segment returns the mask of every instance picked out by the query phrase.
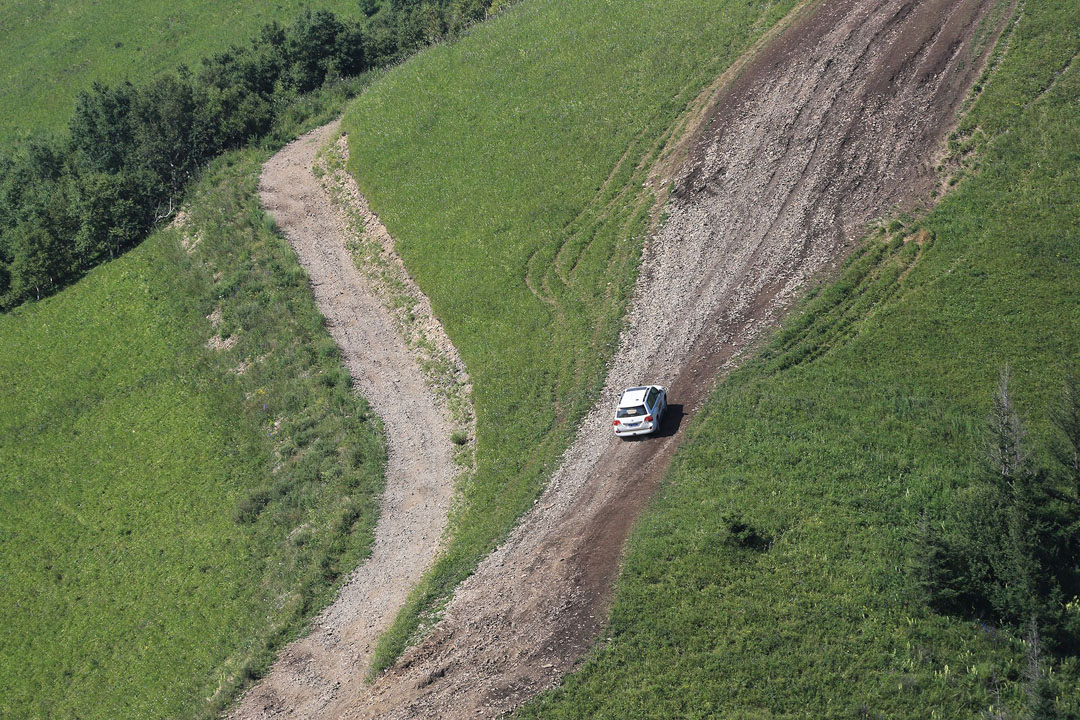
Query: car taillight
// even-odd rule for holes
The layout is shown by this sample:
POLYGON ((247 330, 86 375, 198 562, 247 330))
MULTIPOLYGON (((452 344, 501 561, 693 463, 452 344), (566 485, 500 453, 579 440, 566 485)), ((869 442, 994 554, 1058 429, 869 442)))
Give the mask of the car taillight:
POLYGON ((618 426, 616 425, 620 425, 620 421, 617 419, 616 418, 613 422, 613 425, 618 426))
POLYGON ((650 414, 644 417, 644 421, 649 422, 651 422, 653 418, 654 417, 650 414))

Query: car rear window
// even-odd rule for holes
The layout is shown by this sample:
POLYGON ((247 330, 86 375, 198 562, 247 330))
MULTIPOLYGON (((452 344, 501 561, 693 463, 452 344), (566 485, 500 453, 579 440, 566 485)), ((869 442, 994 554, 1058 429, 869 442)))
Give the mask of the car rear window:
POLYGON ((617 413, 617 418, 622 418, 642 416, 646 414, 646 410, 645 406, 641 405, 637 406, 622 408, 618 408, 617 413))

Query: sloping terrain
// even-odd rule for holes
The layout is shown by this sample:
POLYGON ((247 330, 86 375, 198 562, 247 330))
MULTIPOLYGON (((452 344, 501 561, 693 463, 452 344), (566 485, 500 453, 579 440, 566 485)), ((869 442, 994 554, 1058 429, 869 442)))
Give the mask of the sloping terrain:
POLYGON ((458 42, 434 46, 388 73, 356 99, 344 119, 350 146, 349 170, 391 234, 408 270, 427 295, 470 370, 477 412, 475 478, 462 486, 462 501, 449 524, 447 545, 377 648, 373 668, 380 672, 393 662, 454 591, 536 502, 602 387, 634 287, 642 248, 652 222, 655 193, 647 184, 647 171, 689 103, 792 10, 794 2, 669 0, 653 4, 598 3, 587 0, 529 0, 474 28, 458 42))
MULTIPOLYGON (((127 80, 137 83, 182 64, 195 68, 206 54, 225 51, 232 44, 243 44, 266 24, 290 22, 308 4, 295 0, 271 4, 245 0, 224 5, 182 1, 117 0, 106 4, 88 0, 74 0, 62 3, 42 3, 31 0, 9 0, 0 5, 0 99, 0 141, 7 142, 21 134, 61 131, 72 114, 78 94, 88 90, 93 82, 114 84, 127 80)), ((345 17, 359 15, 357 4, 346 0, 326 0, 317 5, 345 17)))
POLYGON ((213 718, 335 592, 340 579, 370 552, 385 462, 383 436, 366 402, 355 393, 293 253, 258 208, 257 180, 265 151, 241 151, 217 160, 193 189, 181 220, 55 296, 0 315, 0 661, 0 716, 7 718, 213 718))
MULTIPOLYGON (((544 720, 645 718, 971 718, 1074 717, 1080 710, 1076 641, 1050 649, 1050 624, 1043 624, 1042 690, 1034 686, 1030 625, 1020 627, 982 611, 943 614, 924 578, 926 525, 977 538, 963 515, 964 501, 977 518, 987 517, 989 419, 1000 372, 1008 366, 1031 457, 1062 497, 1077 498, 1076 473, 1059 464, 1074 457, 1053 416, 1068 399, 1065 382, 1080 355, 1080 146, 1080 6, 1030 0, 1016 10, 970 105, 948 143, 951 191, 930 213, 891 217, 861 242, 837 278, 815 289, 766 344, 726 377, 692 422, 656 498, 632 533, 608 624, 596 651, 555 689, 532 702, 517 717, 544 720)), ((1042 565, 1060 578, 1071 570, 1067 561, 1042 565)), ((1061 608, 1075 622, 1080 616, 1080 603, 1061 608)), ((1064 583, 1066 599, 1077 594, 1077 585, 1064 583)))
MULTIPOLYGON (((435 394, 376 285, 355 266, 348 244, 353 238, 347 217, 334 204, 313 171, 317 151, 337 136, 337 121, 301 137, 277 153, 264 167, 260 187, 261 202, 284 232, 310 275, 315 297, 359 389, 382 420, 388 435, 386 482, 371 556, 352 573, 337 599, 315 621, 312 633, 287 647, 269 674, 246 695, 231 718, 317 717, 332 700, 362 681, 375 639, 384 630, 434 556, 444 528, 456 473, 451 436, 454 427, 445 403, 435 394)), ((427 337, 446 354, 450 363, 464 376, 463 366, 434 318, 427 325, 427 337)), ((417 291, 416 313, 431 318, 426 299, 417 291)), ((380 233, 377 219, 368 214, 365 233, 380 233)))
POLYGON ((848 2, 816 7, 769 44, 717 98, 690 146, 689 162, 676 175, 668 222, 647 247, 628 329, 623 335, 603 393, 541 499, 508 540, 459 589, 433 632, 359 698, 342 697, 329 707, 325 717, 473 717, 506 712, 531 694, 552 684, 595 640, 606 614, 624 540, 633 521, 651 495, 676 446, 679 417, 694 410, 719 372, 777 318, 806 278, 836 262, 874 219, 892 209, 930 202, 935 155, 994 42, 971 43, 978 30, 996 37, 997 28, 981 25, 993 3, 964 0, 848 2), (607 420, 610 404, 621 388, 644 381, 668 384, 675 410, 664 437, 626 445, 611 437, 607 420))

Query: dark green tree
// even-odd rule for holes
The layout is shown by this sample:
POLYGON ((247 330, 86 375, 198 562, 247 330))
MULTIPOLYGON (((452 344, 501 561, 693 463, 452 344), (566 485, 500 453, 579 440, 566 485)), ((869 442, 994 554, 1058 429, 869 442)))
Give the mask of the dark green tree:
POLYGON ((1037 621, 1031 621, 1025 639, 1025 652, 1027 662, 1024 673, 1024 686, 1026 698, 1025 720, 1059 720, 1060 716, 1057 711, 1053 687, 1043 657, 1042 645, 1037 621))
MULTIPOLYGON (((1043 631, 1044 642, 1056 651, 1071 652, 1080 640, 1080 626, 1066 604, 1080 592, 1080 503, 1074 493, 1062 490, 1061 472, 1036 466, 1026 430, 1015 407, 1009 369, 1005 368, 998 383, 987 425, 987 450, 984 468, 955 508, 955 521, 940 533, 924 515, 917 531, 915 584, 934 608, 941 612, 970 616, 1020 627, 1033 622, 1043 631)), ((1080 409, 1075 406, 1073 385, 1057 415, 1065 442, 1059 455, 1066 470, 1071 473, 1074 441, 1080 442, 1080 409)))
POLYGON ((62 146, 51 137, 32 137, 6 160, 6 165, 0 178, 0 232, 13 229, 20 224, 46 213, 50 204, 54 202, 57 195, 57 186, 64 174, 66 163, 62 146))
POLYGON ((1069 490, 1068 500, 1080 504, 1080 374, 1073 370, 1065 378, 1060 405, 1051 413, 1051 420, 1061 436, 1054 450, 1055 457, 1064 470, 1069 490))
POLYGON ((166 198, 181 189, 194 174, 202 161, 214 154, 218 146, 215 130, 210 124, 211 118, 199 113, 204 99, 192 84, 190 73, 182 69, 179 74, 162 76, 142 89, 136 99, 133 109, 133 130, 136 142, 133 164, 150 170, 160 183, 162 195, 166 198))
POLYGON ((141 192, 147 182, 133 173, 96 173, 81 176, 74 205, 79 215, 79 226, 74 239, 74 250, 81 272, 105 260, 115 258, 122 251, 132 246, 147 232, 153 221, 153 199, 141 192))
POLYGON ((81 93, 77 99, 75 111, 69 123, 70 141, 75 160, 93 172, 114 173, 122 169, 128 162, 135 145, 132 118, 132 111, 137 91, 128 81, 115 86, 108 86, 95 82, 89 91, 81 93))
POLYGON ((447 12, 447 25, 451 34, 457 34, 469 26, 484 19, 488 11, 489 3, 485 0, 452 0, 447 12))
POLYGON ((308 92, 322 85, 328 76, 353 75, 365 69, 363 40, 359 26, 346 24, 326 10, 304 12, 288 30, 284 48, 288 69, 282 77, 288 87, 300 93, 308 92))
POLYGON ((54 289, 62 279, 68 265, 67 250, 59 240, 43 227, 36 225, 19 225, 5 242, 11 248, 12 260, 9 267, 10 279, 9 295, 11 301, 4 303, 9 306, 31 299, 39 300, 54 289))

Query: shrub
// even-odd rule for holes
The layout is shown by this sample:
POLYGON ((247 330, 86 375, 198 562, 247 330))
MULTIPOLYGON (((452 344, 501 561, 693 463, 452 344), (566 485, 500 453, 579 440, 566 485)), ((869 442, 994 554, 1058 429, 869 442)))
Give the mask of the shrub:
POLYGON ((296 98, 327 83, 387 64, 484 16, 487 0, 424 1, 394 0, 389 13, 375 13, 376 4, 368 3, 362 23, 343 21, 327 10, 306 10, 288 28, 269 23, 247 46, 236 46, 203 60, 195 72, 184 67, 139 87, 127 82, 112 86, 96 83, 78 97, 65 138, 34 138, 0 158, 0 311, 52 293, 141 240, 156 222, 171 217, 185 188, 200 168, 221 152, 263 138, 296 98))
POLYGON ((252 490, 239 501, 233 513, 233 520, 241 525, 254 522, 262 511, 272 501, 274 493, 265 487, 252 490))
POLYGON ((721 522, 723 535, 726 543, 735 547, 757 551, 767 550, 772 545, 772 538, 750 525, 740 514, 732 513, 724 516, 721 522))

